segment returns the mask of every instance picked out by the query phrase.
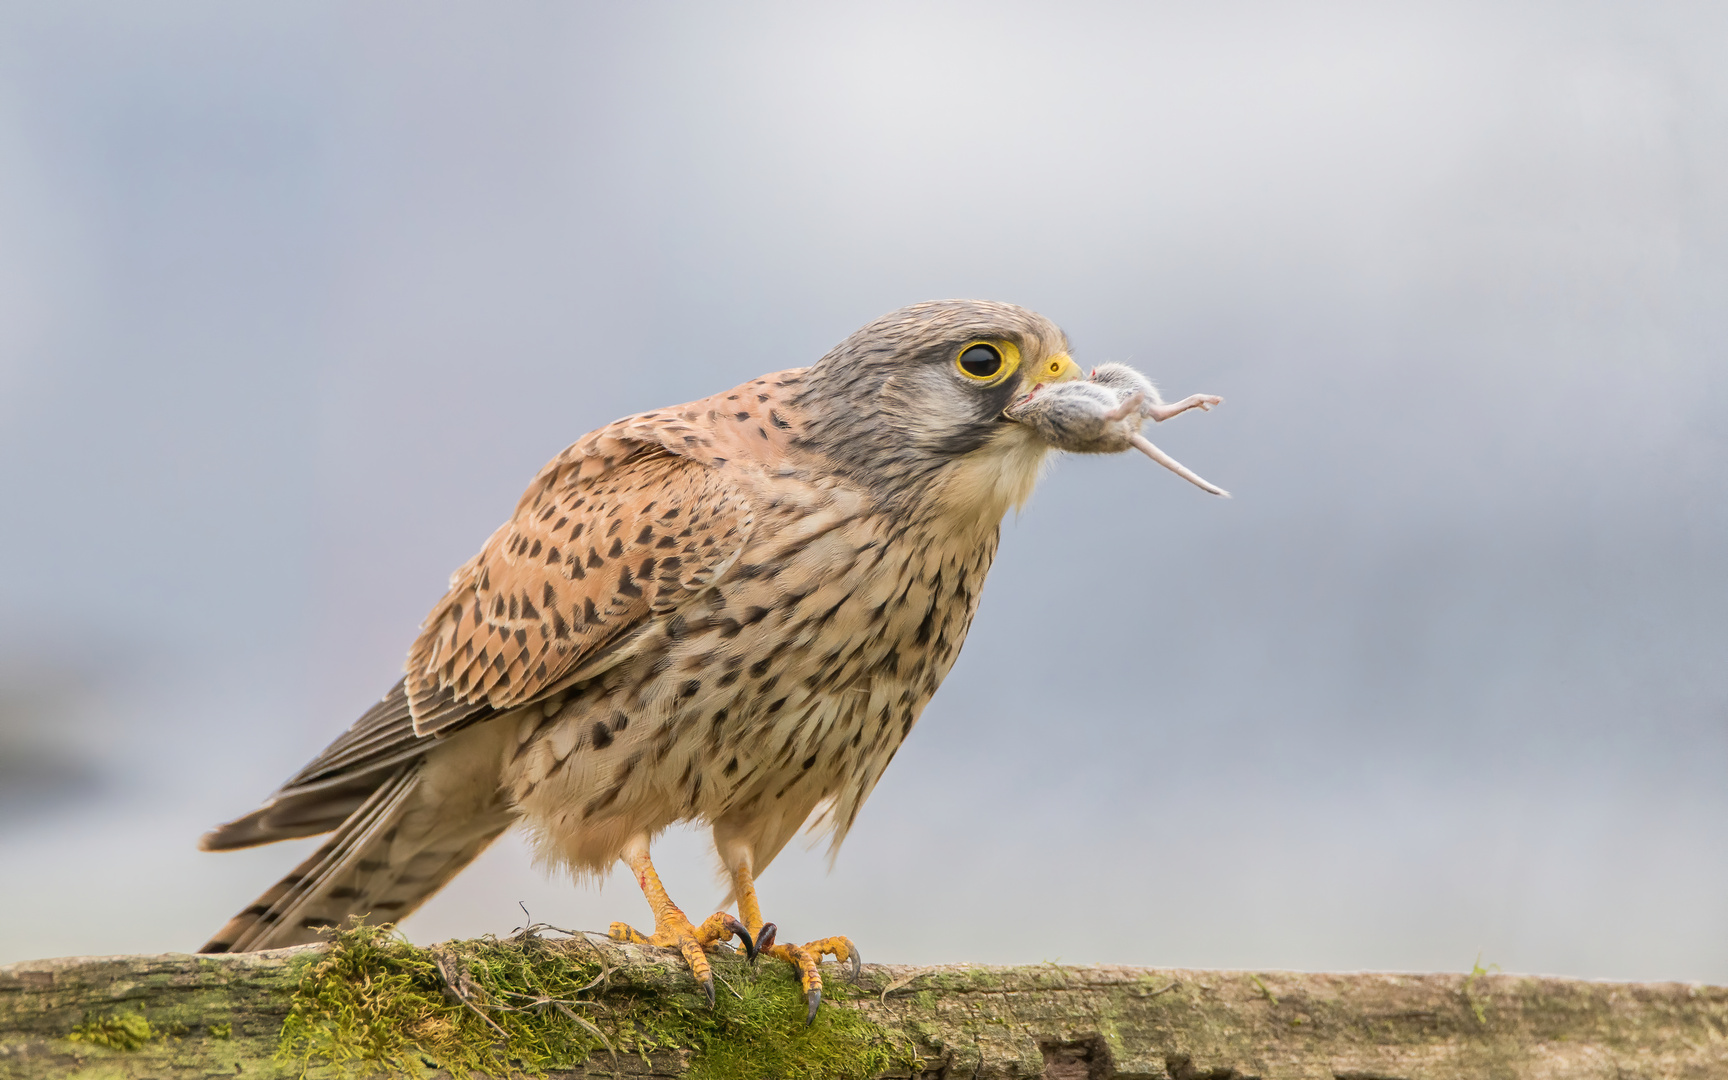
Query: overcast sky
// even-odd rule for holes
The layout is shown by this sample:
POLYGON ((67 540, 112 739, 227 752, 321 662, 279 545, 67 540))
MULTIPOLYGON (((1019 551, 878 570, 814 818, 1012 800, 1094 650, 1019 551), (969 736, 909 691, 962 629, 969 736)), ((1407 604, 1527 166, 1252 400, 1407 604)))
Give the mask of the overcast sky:
MULTIPOLYGON (((831 874, 820 851, 788 850, 763 879, 764 908, 790 939, 844 932, 879 961, 1095 962, 1249 968, 1507 970, 1618 978, 1728 981, 1728 9, 1719 4, 1319 5, 114 4, 45 2, 0 7, 0 561, 0 958, 191 949, 299 859, 310 841, 224 856, 196 852, 201 831, 250 809, 393 683, 418 622, 548 457, 598 424, 810 361, 871 317, 918 299, 982 296, 1030 305, 1066 328, 1081 364, 1127 359, 1174 395, 1222 393, 1225 407, 1166 424, 1156 441, 1236 498, 1214 500, 1140 458, 1062 460, 1021 515, 1011 518, 965 653, 869 803, 831 874)), ((417 941, 511 929, 522 914, 580 928, 648 917, 627 877, 601 892, 546 878, 507 839, 406 925, 417 941)), ((667 836, 658 863, 687 911, 718 900, 704 835, 667 836)))

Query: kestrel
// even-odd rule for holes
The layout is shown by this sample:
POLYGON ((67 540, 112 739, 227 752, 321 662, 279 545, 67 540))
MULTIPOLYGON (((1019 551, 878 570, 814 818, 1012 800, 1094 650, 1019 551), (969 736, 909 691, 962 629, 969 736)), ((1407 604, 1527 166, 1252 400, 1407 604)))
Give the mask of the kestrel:
POLYGON ((1225 494, 1173 462, 1140 434, 1141 423, 1220 403, 1200 394, 1166 406, 1148 380, 1121 364, 1083 374, 1056 325, 1023 307, 985 301, 941 301, 910 306, 869 323, 811 366, 774 373, 699 401, 625 418, 584 436, 541 469, 507 522, 457 571, 409 652, 404 679, 255 812, 207 833, 201 847, 218 851, 331 832, 332 839, 219 931, 202 952, 249 951, 314 941, 320 929, 360 915, 395 921, 415 910, 510 826, 524 824, 544 862, 597 876, 621 859, 631 868, 655 915, 651 936, 615 922, 614 938, 677 947, 713 999, 706 949, 728 938, 796 964, 814 1017, 823 955, 858 966, 858 950, 844 937, 781 945, 759 909, 754 880, 807 820, 839 847, 873 788, 955 660, 974 615, 1006 511, 1028 498, 1048 451, 1116 452, 1134 445, 1210 492, 1225 494), (694 925, 665 894, 649 856, 650 842, 670 824, 707 822, 738 909, 694 925))

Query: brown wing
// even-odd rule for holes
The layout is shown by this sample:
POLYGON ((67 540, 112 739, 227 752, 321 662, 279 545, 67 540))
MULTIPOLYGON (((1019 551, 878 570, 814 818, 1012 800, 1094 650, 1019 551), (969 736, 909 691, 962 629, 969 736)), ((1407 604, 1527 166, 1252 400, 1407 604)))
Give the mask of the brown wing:
POLYGON ((522 498, 511 521, 492 536, 475 558, 452 575, 450 591, 428 617, 410 655, 408 676, 256 811, 207 833, 200 846, 216 851, 323 833, 337 828, 397 773, 426 753, 433 740, 545 692, 584 668, 598 671, 657 613, 671 608, 720 574, 739 553, 753 526, 751 509, 729 480, 729 463, 783 459, 794 428, 773 410, 784 387, 796 385, 796 371, 773 374, 700 402, 626 418, 586 435, 545 466, 522 498))
POLYGON ((580 668, 601 660, 656 614, 669 611, 724 570, 741 550, 753 523, 750 506, 719 468, 673 454, 661 445, 585 440, 548 465, 524 495, 514 515, 452 579, 451 590, 430 615, 408 658, 406 689, 417 734, 434 734, 485 704, 500 710, 531 701, 580 668))

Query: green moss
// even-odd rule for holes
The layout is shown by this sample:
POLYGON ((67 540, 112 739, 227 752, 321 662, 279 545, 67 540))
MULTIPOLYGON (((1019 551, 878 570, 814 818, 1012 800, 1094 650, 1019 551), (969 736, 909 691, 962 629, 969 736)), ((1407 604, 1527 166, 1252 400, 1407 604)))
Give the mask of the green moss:
POLYGON ((208 1033, 211 1038, 219 1040, 228 1040, 232 1038, 232 1022, 222 1022, 224 1023, 214 1024, 209 1027, 208 1033))
POLYGON ((140 1013, 118 1013, 86 1021, 73 1029, 68 1038, 75 1042, 85 1042, 121 1051, 136 1051, 158 1035, 146 1018, 140 1013))
POLYGON ((1254 985, 1267 1001, 1275 1007, 1279 1004, 1278 998, 1267 986, 1257 974, 1250 974, 1250 978, 1254 985))
POLYGON ((1481 954, 1479 953, 1469 974, 1465 978, 1463 986, 1463 996, 1478 1024, 1485 1027, 1487 1023, 1485 1004, 1486 999, 1475 992, 1475 984, 1483 976, 1491 972, 1498 972, 1501 967, 1497 964, 1491 964, 1485 969, 1481 964, 1481 954))
POLYGON ((825 980, 824 1003, 813 1024, 805 1025, 806 1008, 800 986, 789 965, 775 964, 771 959, 761 962, 761 973, 753 979, 740 969, 741 978, 731 980, 737 997, 723 988, 715 1009, 686 1012, 687 1027, 680 1033, 694 1051, 688 1075, 703 1080, 822 1078, 865 1080, 895 1063, 887 1034, 846 1003, 846 988, 836 979, 825 980))
POLYGON ((494 1077, 537 1075, 576 1064, 595 1054, 676 1052, 686 1059, 688 1075, 706 1080, 859 1078, 878 1073, 897 1060, 886 1033, 846 1003, 846 987, 830 979, 815 1024, 806 1026, 803 994, 789 966, 765 959, 754 972, 737 959, 715 956, 718 998, 711 1010, 691 982, 687 991, 614 983, 598 952, 578 939, 552 941, 530 934, 417 948, 388 928, 363 926, 337 934, 329 954, 308 958, 281 1035, 279 1058, 301 1066, 328 1065, 347 1075, 419 1075, 435 1064, 461 1080, 478 1072, 494 1077))

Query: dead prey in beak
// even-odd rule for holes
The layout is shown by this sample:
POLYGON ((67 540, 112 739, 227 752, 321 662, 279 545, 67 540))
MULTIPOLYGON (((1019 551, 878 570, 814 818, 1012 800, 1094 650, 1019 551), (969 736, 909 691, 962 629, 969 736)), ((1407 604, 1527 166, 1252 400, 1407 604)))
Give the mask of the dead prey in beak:
POLYGON ((1147 417, 1158 423, 1194 408, 1206 411, 1223 400, 1214 395, 1194 395, 1172 404, 1164 404, 1151 382, 1134 369, 1122 364, 1106 364, 1093 371, 1090 379, 1042 385, 1004 411, 1006 417, 1029 427, 1054 448, 1081 453, 1116 453, 1132 447, 1211 494, 1228 497, 1228 492, 1212 484, 1177 462, 1140 434, 1140 428, 1147 417))

